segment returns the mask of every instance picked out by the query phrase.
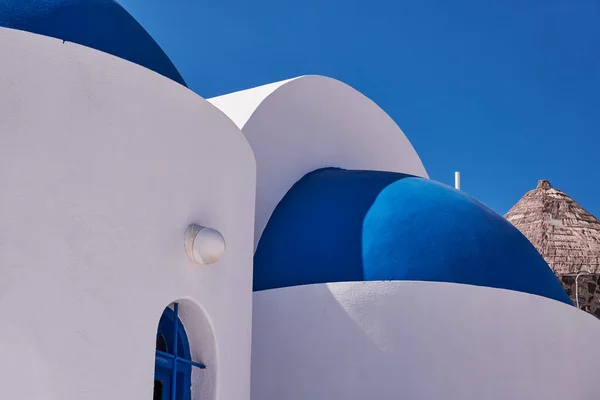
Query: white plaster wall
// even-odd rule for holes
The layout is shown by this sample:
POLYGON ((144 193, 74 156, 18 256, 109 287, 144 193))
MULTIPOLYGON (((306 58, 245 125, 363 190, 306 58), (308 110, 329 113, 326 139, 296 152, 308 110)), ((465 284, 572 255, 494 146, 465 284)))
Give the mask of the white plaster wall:
POLYGON ((597 400, 597 376, 600 369, 600 352, 597 345, 600 334, 600 321, 578 309, 549 299, 517 292, 458 284, 392 281, 321 284, 254 292, 253 348, 252 353, 252 400, 404 399, 493 400, 520 399, 597 400))
POLYGON ((209 381, 211 397, 226 400, 248 399, 250 388, 251 295, 255 185, 255 165, 251 149, 239 129, 222 112, 187 89, 151 71, 109 55, 62 41, 18 31, 0 29, 0 298, 1 327, 0 334, 0 383, 3 399, 60 400, 150 399, 152 395, 156 327, 163 309, 172 302, 183 299, 185 306, 202 316, 197 324, 186 322, 193 352, 217 363, 208 367, 217 378, 209 381), (185 257, 183 234, 191 221, 219 229, 227 241, 227 252, 218 263, 205 268, 194 265, 185 257), (206 349, 202 332, 214 333, 214 350, 206 349))
POLYGON ((242 129, 257 109, 265 99, 282 86, 289 82, 300 78, 293 78, 239 91, 208 99, 207 100, 220 109, 241 129, 242 129))
POLYGON ((420 158, 405 135, 392 119, 375 103, 349 86, 334 79, 320 76, 303 76, 291 80, 279 82, 214 98, 208 100, 229 116, 242 130, 252 147, 257 163, 257 186, 255 242, 256 245, 275 207, 295 182, 307 173, 323 167, 339 167, 349 169, 356 169, 390 171, 428 177, 420 158))
MULTIPOLYGON (((191 355, 193 360, 199 360, 204 364, 209 367, 204 369, 196 368, 192 368, 192 400, 199 399, 217 399, 217 373, 219 360, 217 352, 216 339, 214 335, 213 324, 208 318, 208 313, 198 304, 192 300, 188 299, 178 299, 179 309, 179 317, 188 337, 191 355)), ((239 338, 245 341, 246 338, 239 338)))

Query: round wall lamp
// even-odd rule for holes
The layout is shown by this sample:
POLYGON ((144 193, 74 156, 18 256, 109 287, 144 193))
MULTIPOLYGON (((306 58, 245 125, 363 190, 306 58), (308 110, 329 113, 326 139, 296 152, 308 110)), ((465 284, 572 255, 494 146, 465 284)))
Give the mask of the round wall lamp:
POLYGON ((205 265, 213 264, 221 258, 225 251, 226 246, 224 238, 217 230, 195 224, 190 224, 186 230, 185 235, 185 249, 188 256, 191 260, 198 264, 205 265))

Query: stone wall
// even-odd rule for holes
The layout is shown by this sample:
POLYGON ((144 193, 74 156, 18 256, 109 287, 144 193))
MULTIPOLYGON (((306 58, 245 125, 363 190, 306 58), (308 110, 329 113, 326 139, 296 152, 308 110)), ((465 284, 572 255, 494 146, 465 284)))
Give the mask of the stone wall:
POLYGON ((576 292, 579 299, 579 308, 599 318, 600 318, 600 274, 582 274, 577 278, 578 286, 576 290, 576 275, 569 274, 567 275, 558 276, 565 290, 573 302, 574 305, 577 305, 576 292))

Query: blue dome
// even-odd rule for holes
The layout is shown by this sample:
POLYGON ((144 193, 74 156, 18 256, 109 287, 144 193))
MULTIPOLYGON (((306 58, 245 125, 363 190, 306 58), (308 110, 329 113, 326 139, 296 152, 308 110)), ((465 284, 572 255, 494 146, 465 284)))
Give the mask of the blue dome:
POLYGON ((123 8, 113 0, 0 0, 0 27, 12 28, 52 37, 75 43, 105 52, 148 68, 183 85, 185 82, 171 61, 159 46, 136 20, 123 8))
POLYGON ((517 229, 501 216, 462 192, 431 180, 390 172, 321 169, 306 175, 292 187, 275 209, 260 239, 254 259, 254 291, 307 284, 348 281, 413 280, 461 283, 514 290, 539 295, 570 304, 570 300, 550 268, 533 246, 517 229))

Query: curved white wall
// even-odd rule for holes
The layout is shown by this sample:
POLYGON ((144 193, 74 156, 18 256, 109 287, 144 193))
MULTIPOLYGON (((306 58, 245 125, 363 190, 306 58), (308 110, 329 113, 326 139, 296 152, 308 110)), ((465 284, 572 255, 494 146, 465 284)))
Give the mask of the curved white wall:
POLYGON ((251 149, 239 129, 222 112, 187 89, 151 71, 109 55, 56 39, 0 28, 0 268, 0 311, 3 319, 0 334, 0 384, 3 398, 39 400, 151 399, 153 382, 155 338, 158 321, 165 306, 181 298, 202 308, 208 322, 190 338, 193 352, 200 340, 212 340, 195 334, 210 325, 214 336, 217 372, 208 392, 220 399, 248 399, 250 388, 251 294, 255 187, 255 165, 251 149), (218 229, 227 241, 227 252, 217 264, 201 267, 189 261, 184 250, 184 231, 191 221, 218 229))
POLYGON ((392 171, 427 177, 426 172, 416 152, 407 138, 391 118, 372 101, 349 86, 334 79, 318 76, 304 76, 294 79, 275 83, 215 98, 209 100, 229 116, 242 130, 253 150, 257 164, 257 191, 255 243, 257 243, 274 209, 293 184, 308 172, 325 167, 339 167, 349 169, 392 171))
MULTIPOLYGON (((201 360, 203 364, 210 367, 204 369, 192 368, 192 392, 193 396, 192 400, 217 399, 217 373, 219 360, 217 352, 217 342, 214 333, 214 325, 208 318, 207 312, 200 305, 189 299, 177 299, 179 315, 182 324, 188 337, 191 355, 193 360, 201 360)), ((174 307, 170 305, 171 310, 174 307)))
POLYGON ((252 400, 347 399, 424 399, 489 400, 524 399, 589 400, 597 398, 597 375, 600 368, 600 353, 597 344, 600 333, 600 322, 588 314, 559 302, 519 292, 456 284, 416 282, 356 282, 311 285, 254 292, 252 367, 252 400))

